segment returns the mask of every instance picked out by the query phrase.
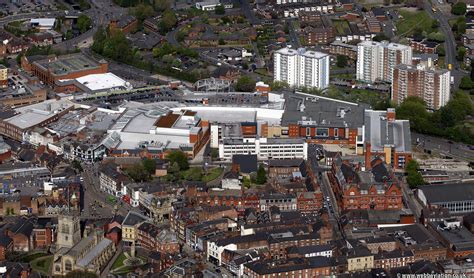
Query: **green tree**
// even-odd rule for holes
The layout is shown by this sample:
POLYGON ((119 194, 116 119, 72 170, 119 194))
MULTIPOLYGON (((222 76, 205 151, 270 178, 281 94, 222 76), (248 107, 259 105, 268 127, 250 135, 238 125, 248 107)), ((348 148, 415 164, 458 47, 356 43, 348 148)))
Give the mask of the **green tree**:
POLYGON ((155 0, 153 5, 155 9, 156 10, 162 12, 171 8, 171 1, 169 0, 155 0))
POLYGON ((100 54, 103 52, 104 44, 107 38, 107 35, 105 29, 101 26, 99 26, 93 38, 94 41, 91 48, 92 48, 93 51, 100 54))
POLYGON ((434 19, 432 21, 431 27, 432 29, 436 29, 440 27, 440 24, 438 20, 434 19))
MULTIPOLYGON (((467 76, 463 76, 460 83, 459 88, 465 90, 470 90, 474 88, 474 83, 471 78, 467 76)), ((472 69, 471 72, 472 74, 472 69)))
POLYGON ((226 14, 225 13, 225 9, 223 5, 217 5, 215 9, 215 14, 220 15, 226 14))
POLYGON ((171 151, 166 157, 170 162, 172 164, 176 162, 178 164, 181 171, 189 169, 189 164, 187 155, 184 152, 180 151, 171 151))
POLYGON ((265 184, 267 180, 266 172, 264 167, 261 163, 257 171, 256 182, 256 183, 262 185, 260 184, 265 184))
POLYGON ((172 28, 176 26, 177 22, 177 18, 175 14, 175 13, 170 10, 167 10, 163 13, 162 18, 159 23, 160 33, 164 34, 165 33, 172 29, 172 28))
POLYGON ((467 7, 466 3, 460 2, 457 3, 453 5, 451 10, 452 14, 457 15, 464 15, 466 13, 467 7))
POLYGON ((424 101, 417 97, 408 97, 397 109, 397 116, 401 119, 406 119, 410 120, 410 124, 412 128, 420 132, 427 132, 432 126, 430 120, 430 114, 426 111, 426 107, 424 101))
POLYGON ((156 168, 156 161, 154 159, 150 159, 146 158, 142 161, 143 166, 147 172, 151 175, 155 174, 156 168))
POLYGON ((270 86, 272 90, 277 91, 284 89, 288 89, 290 87, 288 83, 284 81, 274 81, 270 83, 270 86))
POLYGON ((442 44, 438 46, 436 51, 439 56, 445 56, 445 53, 446 55, 445 49, 443 44, 442 44))
POLYGON ((445 41, 445 37, 443 33, 441 32, 433 32, 429 34, 428 37, 429 40, 434 41, 441 43, 445 41))
POLYGON ((416 188, 420 185, 426 184, 422 176, 419 172, 419 165, 416 160, 413 159, 407 163, 406 168, 407 175, 406 179, 408 184, 412 189, 416 188))
POLYGON ((92 22, 91 18, 84 14, 82 14, 78 17, 77 22, 77 26, 81 33, 84 33, 91 28, 92 24, 92 22))
POLYGON ((336 59, 336 63, 337 67, 342 68, 346 68, 348 64, 348 60, 347 56, 341 55, 337 55, 336 59))
POLYGON ((463 47, 459 47, 457 48, 457 52, 456 59, 459 61, 463 61, 464 57, 466 53, 466 49, 463 47))
POLYGON ((374 36, 372 40, 375 41, 380 42, 386 40, 390 40, 390 38, 388 38, 384 33, 380 33, 378 34, 375 36, 374 36))
POLYGON ((149 181, 150 179, 150 175, 145 168, 142 163, 137 163, 133 165, 125 170, 125 171, 131 179, 135 182, 142 182, 149 181))
POLYGON ((224 39, 222 38, 220 38, 218 42, 220 46, 221 45, 225 45, 226 43, 224 39))
POLYGON ((235 89, 238 91, 243 92, 253 92, 255 89, 255 80, 254 80, 249 76, 245 75, 241 77, 240 77, 236 83, 235 85, 235 89))
POLYGON ((71 166, 76 170, 79 172, 83 172, 83 169, 80 162, 78 160, 74 160, 71 162, 71 166))
POLYGON ((128 41, 122 31, 114 29, 115 30, 110 30, 106 40, 105 40, 102 54, 107 57, 117 61, 124 62, 130 61, 132 58, 132 50, 128 41))
POLYGON ((150 5, 144 4, 142 3, 131 9, 131 14, 135 16, 140 22, 142 22, 147 18, 153 16, 155 13, 153 7, 150 5))
POLYGON ((405 169, 407 172, 412 171, 418 171, 419 167, 419 163, 414 159, 411 160, 406 164, 405 169))

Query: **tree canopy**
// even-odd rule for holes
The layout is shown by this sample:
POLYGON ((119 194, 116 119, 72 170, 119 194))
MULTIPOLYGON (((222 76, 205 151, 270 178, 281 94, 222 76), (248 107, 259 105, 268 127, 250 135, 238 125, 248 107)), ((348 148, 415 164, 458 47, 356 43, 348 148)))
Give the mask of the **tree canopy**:
POLYGON ((461 141, 470 144, 474 144, 474 135, 469 125, 465 123, 467 118, 474 116, 474 105, 470 96, 464 92, 460 91, 455 93, 451 100, 444 106, 438 110, 431 113, 426 110, 425 103, 420 99, 416 97, 409 97, 400 105, 396 108, 397 114, 397 118, 410 120, 410 124, 412 129, 420 133, 445 137, 457 141, 461 141))
POLYGON ((147 18, 153 16, 155 13, 153 8, 151 5, 141 3, 136 6, 137 7, 131 8, 130 13, 136 17, 140 22, 142 22, 147 18))
POLYGON ((267 180, 266 172, 264 167, 261 163, 257 171, 256 182, 256 183, 262 185, 260 184, 265 184, 267 180))
POLYGON ((417 188, 420 185, 422 185, 426 183, 423 178, 419 171, 419 165, 417 161, 413 159, 407 163, 406 168, 407 176, 406 180, 411 189, 417 188))
POLYGON ((252 92, 255 90, 255 86, 256 82, 249 76, 243 76, 241 77, 240 77, 235 85, 235 89, 238 91, 245 92, 252 92))
POLYGON ((466 13, 467 7, 466 3, 462 2, 458 2, 452 6, 451 12, 455 15, 464 15, 466 13))
POLYGON ((171 164, 177 163, 179 167, 179 170, 186 170, 189 168, 189 164, 187 155, 181 151, 171 151, 166 157, 166 159, 170 161, 171 164))
POLYGON ((78 17, 77 22, 77 26, 81 33, 83 33, 90 29, 92 25, 92 21, 91 18, 84 14, 82 14, 78 17))

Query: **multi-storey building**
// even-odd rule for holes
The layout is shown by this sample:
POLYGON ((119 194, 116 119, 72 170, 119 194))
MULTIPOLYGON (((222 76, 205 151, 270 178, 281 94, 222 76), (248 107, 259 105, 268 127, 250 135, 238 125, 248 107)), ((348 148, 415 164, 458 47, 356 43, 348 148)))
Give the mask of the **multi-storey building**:
POLYGON ((0 88, 6 88, 8 85, 8 67, 7 69, 4 65, 0 65, 0 88))
POLYGON ((257 154, 258 159, 262 160, 267 159, 284 159, 301 158, 306 159, 307 155, 307 143, 304 139, 298 138, 238 138, 234 139, 224 139, 219 145, 219 158, 228 160, 231 159, 234 154, 257 154))
POLYGON ((274 80, 287 82, 290 86, 301 87, 312 87, 320 89, 324 89, 328 87, 329 83, 329 55, 319 52, 307 50, 304 48, 300 48, 297 50, 289 48, 284 48, 274 52, 274 80))
POLYGON ((392 92, 392 101, 398 105, 402 103, 408 96, 416 96, 424 100, 428 109, 432 110, 436 110, 447 104, 450 98, 450 71, 443 69, 438 69, 427 67, 423 65, 412 66, 410 65, 401 64, 396 66, 393 71, 392 92))
POLYGON ((334 41, 325 48, 332 55, 341 55, 349 57, 351 59, 356 60, 358 52, 358 48, 357 46, 341 42, 342 41, 334 41))
POLYGON ((366 168, 370 167, 370 161, 375 156, 383 157, 385 162, 395 169, 404 169, 406 164, 412 159, 410 128, 410 124, 408 120, 402 120, 396 119, 395 109, 390 108, 385 111, 365 110, 365 116, 364 123, 365 127, 364 149, 366 165, 366 168))
POLYGON ((395 66, 399 64, 411 64, 412 56, 412 50, 410 46, 408 46, 392 43, 385 41, 381 42, 369 41, 364 41, 358 44, 357 67, 356 79, 366 82, 385 81, 392 82, 392 72, 395 66))
POLYGON ((105 164, 100 171, 100 186, 101 190, 105 191, 110 194, 119 197, 126 194, 125 189, 125 184, 129 182, 128 177, 123 174, 119 171, 117 169, 118 166, 114 164, 105 164))
POLYGON ((72 54, 60 56, 49 56, 51 57, 34 56, 28 57, 24 56, 21 61, 21 65, 24 70, 31 73, 39 78, 43 82, 49 85, 54 85, 57 81, 67 79, 74 79, 91 74, 108 73, 108 63, 104 60, 96 61, 85 56, 79 53, 75 54, 72 54))
POLYGON ((399 210, 403 208, 402 197, 402 192, 400 187, 396 182, 386 165, 379 157, 369 163, 370 166, 365 165, 371 171, 362 171, 360 165, 355 165, 348 161, 343 160, 339 157, 333 164, 329 177, 336 195, 340 202, 343 210, 356 210, 360 209, 369 210, 399 210))
POLYGON ((287 211, 296 210, 297 208, 297 200, 295 196, 290 194, 281 194, 275 193, 277 194, 266 194, 260 198, 260 208, 262 211, 269 210, 273 207, 278 207, 280 211, 287 211))

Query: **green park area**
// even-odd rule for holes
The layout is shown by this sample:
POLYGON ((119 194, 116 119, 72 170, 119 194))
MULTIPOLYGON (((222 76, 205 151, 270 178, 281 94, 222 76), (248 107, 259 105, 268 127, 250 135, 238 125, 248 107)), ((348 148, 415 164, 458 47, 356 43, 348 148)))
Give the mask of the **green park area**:
POLYGON ((428 34, 434 31, 432 27, 432 20, 426 11, 418 11, 400 10, 400 15, 404 18, 397 21, 396 25, 397 29, 397 35, 405 37, 413 35, 416 29, 420 29, 427 32, 428 34))

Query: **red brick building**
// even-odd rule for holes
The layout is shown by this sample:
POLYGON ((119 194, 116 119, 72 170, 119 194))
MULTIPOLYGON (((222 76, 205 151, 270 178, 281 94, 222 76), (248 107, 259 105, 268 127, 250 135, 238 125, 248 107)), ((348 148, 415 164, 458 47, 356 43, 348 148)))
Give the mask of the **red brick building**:
POLYGON ((126 15, 118 19, 112 20, 111 20, 109 24, 109 29, 112 30, 119 30, 126 34, 132 32, 136 30, 138 26, 138 20, 135 16, 126 15))
POLYGON ((288 259, 284 261, 278 261, 278 263, 274 260, 260 261, 252 262, 244 265, 244 276, 250 278, 281 277, 301 277, 302 273, 304 273, 304 277, 324 277, 331 276, 331 262, 329 258, 323 257, 313 257, 315 258, 295 259, 288 259))
POLYGON ((297 194, 297 209, 304 214, 308 213, 309 214, 318 212, 323 206, 323 196, 322 191, 318 190, 314 192, 302 192, 297 194))
POLYGON ((360 209, 381 210, 398 210, 403 208, 401 187, 393 180, 393 176, 389 171, 386 164, 380 159, 376 159, 371 162, 372 167, 370 172, 361 170, 361 165, 355 165, 346 160, 344 161, 339 157, 333 164, 331 171, 328 175, 340 204, 342 210, 356 210, 360 209))
POLYGON ((30 72, 39 78, 40 80, 49 85, 55 85, 57 81, 65 79, 74 79, 91 74, 108 73, 108 63, 104 60, 96 61, 87 57, 80 53, 59 56, 52 55, 45 59, 41 59, 34 61, 30 61, 29 57, 23 56, 21 61, 21 65, 24 70, 30 72))

